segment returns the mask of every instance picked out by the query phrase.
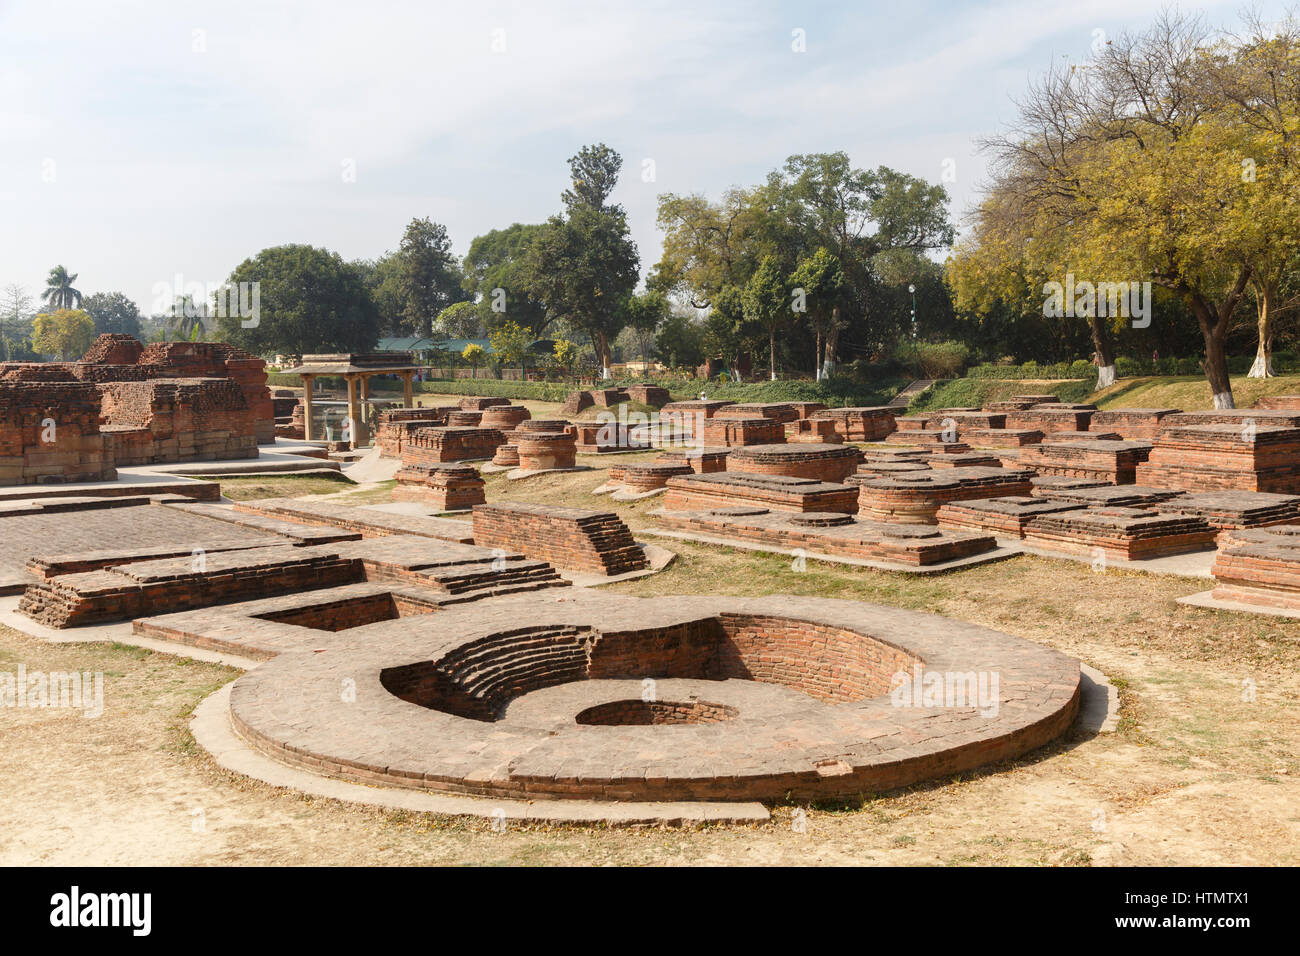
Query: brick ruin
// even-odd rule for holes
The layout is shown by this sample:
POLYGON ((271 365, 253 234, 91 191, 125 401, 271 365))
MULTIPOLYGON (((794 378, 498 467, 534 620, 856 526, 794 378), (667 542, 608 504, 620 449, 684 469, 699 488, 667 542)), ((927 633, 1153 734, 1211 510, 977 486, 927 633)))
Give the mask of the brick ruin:
POLYGON ((1216 585, 1211 593, 1213 598, 1261 608, 1300 612, 1300 524, 1289 524, 1267 528, 1232 531, 1220 544, 1212 570, 1216 585))
POLYGON ((762 544, 783 551, 802 549, 811 553, 920 568, 984 554, 996 549, 996 541, 990 533, 957 532, 907 525, 872 522, 841 513, 794 513, 749 506, 736 506, 697 511, 662 512, 659 521, 665 528, 762 544))
POLYGON ((1201 517, 1175 514, 1165 514, 1140 508, 1108 507, 1062 511, 1040 515, 1029 521, 1024 533, 1025 543, 1067 553, 1090 554, 1100 551, 1107 556, 1128 560, 1148 559, 1207 549, 1213 546, 1216 531, 1201 517))
POLYGON ((730 472, 761 475, 782 475, 838 484, 856 471, 860 455, 856 448, 839 444, 800 444, 790 445, 778 444, 774 445, 750 445, 737 448, 726 457, 726 469, 730 472))
POLYGON ((828 419, 834 422, 836 430, 844 441, 853 442, 871 442, 884 440, 895 428, 895 417, 898 410, 884 405, 880 407, 852 407, 817 410, 811 417, 815 420, 828 419))
POLYGON ((859 492, 858 513, 865 519, 889 522, 936 524, 938 508, 950 502, 973 499, 1029 495, 1033 472, 1025 469, 985 468, 973 467, 899 474, 886 477, 857 475, 847 479, 859 492))
POLYGON ((715 473, 675 477, 668 480, 664 509, 671 511, 709 510, 732 505, 748 505, 783 511, 856 513, 858 509, 857 490, 849 485, 781 475, 757 475, 726 471, 715 473))
POLYGON ((380 457, 388 458, 401 457, 403 448, 410 433, 420 428, 435 427, 445 427, 448 413, 455 410, 457 406, 438 406, 434 407, 391 409, 382 410, 378 413, 375 443, 379 450, 380 457))
POLYGON ((0 363, 0 407, 5 417, 0 484, 109 480, 117 466, 258 457, 257 444, 275 440, 275 414, 262 360, 225 344, 177 342, 144 345, 129 335, 101 335, 80 361, 63 363, 0 363), (30 426, 33 421, 54 421, 54 442, 30 426))
POLYGON ((537 471, 576 468, 576 436, 570 431, 551 432, 535 431, 517 431, 515 435, 514 445, 517 451, 519 462, 518 468, 522 471, 537 471))
POLYGON ((794 405, 787 403, 731 403, 717 410, 713 418, 742 419, 765 418, 784 424, 796 421, 800 416, 794 405))
POLYGON ((466 510, 485 501, 485 482, 472 466, 404 464, 395 474, 396 483, 392 496, 393 501, 409 501, 427 505, 439 511, 466 510))
POLYGON ((1300 427, 1248 423, 1223 423, 1170 426, 1157 439, 1146 463, 1138 466, 1136 479, 1142 483, 1193 491, 1238 490, 1289 494, 1300 493, 1300 427))
POLYGON ((736 446, 777 444, 785 441, 783 423, 773 418, 759 416, 749 417, 727 417, 716 415, 701 422, 699 437, 703 444, 717 446, 736 446))
POLYGON ((1110 440, 1099 438, 1084 440, 1058 440, 1052 435, 1049 440, 1022 448, 1019 459, 1022 465, 1034 469, 1038 474, 1098 479, 1111 484, 1135 484, 1138 465, 1148 460, 1152 447, 1150 442, 1110 440))
POLYGON ((478 546, 506 548, 566 569, 605 576, 612 576, 646 569, 648 565, 643 550, 636 543, 626 525, 614 513, 562 507, 497 502, 473 507, 474 541, 478 546))
POLYGON ((504 437, 500 429, 469 427, 420 427, 409 430, 403 439, 401 457, 403 465, 438 465, 461 461, 486 460, 493 458, 499 445, 504 444, 504 437))

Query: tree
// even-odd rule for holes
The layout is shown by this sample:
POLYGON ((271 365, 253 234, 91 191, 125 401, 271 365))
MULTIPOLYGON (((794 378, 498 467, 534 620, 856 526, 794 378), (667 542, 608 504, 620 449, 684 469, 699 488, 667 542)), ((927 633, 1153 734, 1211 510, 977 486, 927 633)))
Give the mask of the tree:
POLYGON ((34 315, 33 300, 22 285, 14 283, 6 286, 0 304, 0 338, 3 342, 5 361, 13 361, 16 345, 31 339, 34 315))
POLYGON ((426 218, 416 218, 408 224, 397 254, 396 287, 401 303, 401 316, 405 328, 410 334, 427 336, 431 334, 434 317, 450 304, 465 298, 462 288, 462 276, 450 249, 451 244, 445 227, 426 218))
POLYGON ((776 333, 789 319, 792 313, 783 271, 775 258, 769 255, 764 257, 746 285, 742 297, 744 313, 747 319, 763 327, 768 334, 770 380, 776 381, 776 333))
POLYGON ((489 334, 489 341, 494 354, 498 356, 500 361, 509 363, 518 362, 522 380, 524 376, 524 362, 534 338, 530 332, 512 320, 506 320, 489 334))
POLYGON ((704 361, 704 334, 701 324, 685 314, 674 313, 667 316, 660 325, 656 337, 656 352, 671 367, 686 366, 692 368, 699 366, 704 361))
POLYGON ((813 255, 802 258, 788 280, 796 292, 802 294, 802 303, 816 336, 815 359, 815 378, 820 381, 822 371, 820 358, 822 351, 822 339, 833 311, 840 306, 845 287, 845 279, 838 260, 823 246, 819 246, 813 255))
POLYGON ((373 349, 379 334, 377 308, 358 271, 334 252, 306 245, 286 245, 265 249, 235 268, 228 282, 260 282, 260 314, 253 320, 228 315, 217 320, 219 338, 260 355, 281 353, 297 355, 324 352, 361 352, 373 349))
POLYGON ((563 338, 557 338, 553 344, 553 353, 557 364, 567 375, 572 375, 572 371, 578 359, 578 347, 572 342, 563 338))
POLYGON ((462 353, 462 358, 470 365, 472 372, 472 377, 476 377, 476 371, 484 362, 486 358, 486 352, 481 345, 471 343, 466 345, 462 353))
POLYGON ((82 293, 71 286, 77 280, 77 274, 69 274, 64 266, 59 265, 50 270, 45 290, 42 296, 47 305, 56 310, 80 308, 82 299, 82 293))
POLYGON ((662 293, 655 291, 648 291, 642 295, 630 295, 623 305, 624 321, 627 331, 631 333, 643 362, 649 363, 651 350, 655 342, 655 335, 657 328, 668 312, 668 301, 662 293))
POLYGON ((137 305, 121 292, 94 293, 84 299, 83 308, 94 320, 96 334, 127 334, 137 337, 141 336, 141 314, 137 305))
MULTIPOLYGON (((1009 132, 985 143, 996 159, 989 206, 1008 223, 999 230, 1009 255, 1031 254, 1037 271, 1087 277, 1081 313, 1097 331, 1102 310, 1094 279, 1111 286, 1145 279, 1174 293, 1196 318, 1204 350, 1204 369, 1216 408, 1234 407, 1225 349, 1240 302, 1253 288, 1268 297, 1266 274, 1281 275, 1300 228, 1293 211, 1294 179, 1294 106, 1295 64, 1280 72, 1252 67, 1252 56, 1271 41, 1264 31, 1245 44, 1212 34, 1197 17, 1167 12, 1147 32, 1115 38, 1082 69, 1056 68, 1032 86, 1019 107, 1019 120, 1009 132)), ((1279 35, 1294 36, 1297 27, 1292 19, 1279 28, 1279 35)), ((1103 378, 1114 371, 1099 343, 1103 378)), ((1267 352, 1267 308, 1261 346, 1267 352)))
POLYGON ((460 301, 449 306, 439 313, 434 323, 434 334, 452 338, 479 338, 484 336, 484 328, 477 305, 469 301, 460 301))
POLYGON ((401 261, 396 253, 387 252, 376 260, 356 260, 349 264, 357 271, 375 304, 377 312, 377 323, 381 335, 400 336, 404 330, 403 301, 400 285, 401 261))
POLYGON ((531 246, 545 229, 544 225, 515 223, 505 229, 493 230, 474 239, 464 260, 464 290, 478 297, 477 307, 481 324, 487 328, 509 318, 539 337, 554 318, 547 313, 546 304, 531 294, 528 279, 528 257, 531 246))
POLYGON ((740 356, 749 350, 754 340, 754 329, 746 319, 743 302, 743 291, 733 286, 725 286, 714 295, 710 311, 704 322, 703 342, 708 355, 722 357, 735 378, 739 381, 740 356))
POLYGON ((569 160, 573 187, 563 193, 567 215, 552 217, 530 246, 526 268, 528 293, 546 304, 548 316, 566 318, 590 337, 602 367, 602 377, 610 378, 612 360, 611 343, 621 329, 625 314, 619 307, 637 283, 639 260, 635 243, 630 239, 625 212, 620 205, 606 203, 622 165, 619 155, 600 143, 583 149, 569 160))
POLYGON ((59 309, 52 313, 40 313, 34 319, 33 345, 39 352, 58 354, 62 360, 68 361, 79 357, 89 349, 95 338, 94 322, 90 315, 79 309, 59 309))

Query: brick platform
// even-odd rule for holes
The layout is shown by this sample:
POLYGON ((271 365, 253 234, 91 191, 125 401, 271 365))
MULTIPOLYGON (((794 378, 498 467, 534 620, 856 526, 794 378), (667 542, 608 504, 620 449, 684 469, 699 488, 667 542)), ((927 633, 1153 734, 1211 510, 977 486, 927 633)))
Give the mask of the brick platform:
POLYGON ((479 427, 498 428, 504 432, 513 429, 522 422, 531 418, 531 413, 526 407, 513 405, 500 405, 483 409, 478 423, 479 427))
POLYGON ((1036 497, 1043 497, 1090 506, 1113 507, 1151 507, 1178 497, 1183 493, 1175 490, 1135 485, 1074 485, 1058 484, 1054 485, 1036 484, 1032 493, 1036 497))
POLYGON ((1081 509, 1041 515, 1029 521, 1024 534, 1025 544, 1068 553, 1090 554, 1099 549, 1107 556, 1128 560, 1141 560, 1209 549, 1214 546, 1215 531, 1204 519, 1191 516, 1164 514, 1136 508, 1109 507, 1081 509))
POLYGON ((887 406, 869 407, 831 408, 816 412, 811 417, 815 419, 829 419, 835 422, 837 431, 846 442, 871 442, 883 440, 895 430, 895 417, 898 410, 887 406))
POLYGON ((887 444, 922 449, 925 454, 964 454, 972 451, 971 446, 956 439, 952 431, 915 430, 894 432, 885 439, 887 444))
POLYGON ((645 405, 658 407, 667 405, 671 400, 669 392, 666 388, 648 384, 635 384, 626 387, 627 397, 632 401, 645 405))
POLYGON ((653 446, 644 434, 632 438, 635 428, 626 423, 608 422, 606 423, 577 423, 573 426, 576 433, 576 452, 586 454, 595 454, 628 450, 647 449, 653 446))
POLYGON ((1257 426, 1267 426, 1296 428, 1300 426, 1300 410, 1266 409, 1239 409, 1205 410, 1193 412, 1182 412, 1164 417, 1161 422, 1163 429, 1199 425, 1235 425, 1239 429, 1252 422, 1257 426))
POLYGON ((1045 436, 1035 428, 972 428, 962 437, 977 448, 1020 448, 1026 445, 1037 445, 1045 436))
POLYGON ((1007 411, 1005 425, 1007 429, 1036 430, 1048 435, 1053 432, 1062 431, 1088 431, 1094 411, 1085 409, 1050 408, 1039 405, 1025 410, 1007 411))
POLYGON ((100 398, 95 386, 78 382, 37 382, 0 380, 0 485, 113 480, 116 474, 111 442, 100 431, 100 398))
POLYGON ((951 501, 1025 495, 1030 492, 1032 472, 1020 469, 988 468, 973 467, 895 475, 890 477, 853 476, 848 481, 859 488, 859 514, 866 520, 920 524, 936 524, 938 508, 951 501))
POLYGON ((1037 497, 1050 497, 1054 491, 1066 491, 1083 488, 1109 487, 1111 483, 1098 479, 1090 479, 1051 475, 1035 476, 1032 480, 1033 489, 1030 494, 1037 497))
POLYGON ((1081 505, 1034 497, 1015 496, 1007 497, 953 502, 944 505, 937 511, 937 520, 940 528, 980 532, 1005 537, 1023 538, 1029 521, 1041 515, 1080 509, 1081 505))
POLYGON ((519 503, 495 503, 476 506, 473 510, 474 543, 483 547, 498 547, 519 552, 529 557, 547 561, 563 569, 610 576, 647 569, 648 565, 642 550, 636 543, 626 525, 614 513, 519 503))
POLYGON ((392 494, 392 500, 418 502, 442 511, 464 510, 485 502, 485 483, 476 469, 470 466, 444 466, 409 464, 401 467, 395 474, 397 483, 392 494))
MULTIPOLYGON (((633 463, 622 466, 618 479, 628 493, 639 494, 666 488, 668 479, 695 473, 691 465, 684 462, 669 462, 658 461, 647 463, 633 463)), ((614 480, 614 473, 611 469, 611 480, 614 480)))
POLYGON ((576 463, 576 445, 575 436, 568 432, 522 432, 516 432, 514 444, 518 451, 520 471, 529 471, 574 468, 576 463))
POLYGON ((798 443, 835 444, 842 443, 844 440, 837 430, 834 421, 827 419, 816 419, 802 418, 785 425, 785 438, 787 442, 798 443))
POLYGON ((514 468, 519 467, 519 455, 517 446, 513 444, 508 443, 497 446, 491 462, 492 465, 514 468))
POLYGON ((471 428, 480 427, 484 413, 480 410, 468 409, 457 409, 449 412, 446 418, 447 427, 471 428))
POLYGON ((1091 418, 1090 429, 1096 431, 1112 431, 1117 433, 1125 440, 1141 440, 1152 441, 1160 434, 1165 418, 1181 413, 1179 409, 1156 409, 1118 408, 1120 409, 1098 410, 1091 418))
POLYGON ((1262 397, 1255 404, 1255 409, 1273 410, 1300 411, 1300 395, 1276 395, 1262 397))
POLYGON ((924 460, 925 464, 932 469, 939 469, 965 467, 1004 467, 1001 457, 985 452, 972 451, 954 454, 937 453, 928 455, 924 460))
POLYGON ((403 465, 435 465, 453 462, 491 459, 495 454, 496 448, 506 442, 500 429, 463 427, 418 428, 408 433, 403 445, 402 458, 403 465))
POLYGON ((661 452, 655 461, 659 463, 685 464, 690 466, 695 474, 708 474, 725 471, 727 466, 727 459, 730 452, 730 448, 710 448, 704 447, 667 450, 661 452))
POLYGON ((783 549, 802 549, 819 554, 920 567, 943 563, 993 551, 997 544, 990 534, 947 533, 931 528, 864 521, 842 513, 805 513, 775 512, 760 508, 737 507, 700 511, 661 511, 655 515, 661 526, 677 530, 759 543, 783 549))
POLYGON ((587 591, 561 603, 514 599, 379 622, 333 639, 322 654, 282 654, 242 676, 231 689, 230 723, 243 741, 275 761, 368 784, 527 799, 671 800, 826 799, 876 793, 1018 757, 1066 732, 1077 712, 1081 688, 1078 661, 1007 634, 928 615, 849 602, 778 596, 756 598, 672 597, 644 600, 587 591), (644 678, 656 681, 655 702, 684 716, 676 726, 646 724, 640 702, 644 678), (946 685, 950 692, 909 704, 908 683, 946 685), (340 708, 337 693, 344 676, 356 681, 356 704, 340 708), (578 715, 602 714, 607 725, 622 711, 631 725, 586 727, 578 715), (967 674, 987 677, 985 693, 963 683, 967 674))
POLYGON ((952 428, 956 430, 958 438, 967 439, 970 432, 1006 429, 1006 414, 1001 412, 993 412, 975 409, 942 409, 926 416, 927 430, 940 431, 946 428, 952 428))
POLYGON ((663 406, 660 411, 660 421, 665 424, 675 424, 680 427, 684 434, 693 435, 700 430, 700 423, 713 417, 718 410, 734 403, 720 400, 688 400, 671 402, 663 406))
POLYGON ((408 435, 417 428, 445 426, 449 412, 456 410, 456 405, 406 409, 389 409, 379 412, 374 443, 379 449, 380 456, 388 458, 400 457, 408 435))
POLYGON ((1220 544, 1212 570, 1217 583, 1211 594, 1214 599, 1300 612, 1300 523, 1263 529, 1233 531, 1220 544))
POLYGON ((882 461, 873 459, 859 464, 856 473, 862 475, 878 475, 882 476, 920 472, 927 472, 932 470, 928 460, 913 460, 907 459, 896 461, 882 461))
POLYGON ((795 421, 800 417, 794 406, 788 403, 734 403, 719 408, 713 418, 730 418, 741 419, 764 418, 773 420, 783 424, 795 421))
POLYGON ((754 445, 737 448, 727 457, 727 471, 763 475, 784 475, 826 482, 839 483, 856 471, 860 456, 857 449, 840 444, 798 444, 782 445, 754 445))
POLYGON ((1300 493, 1300 429, 1268 425, 1213 424, 1169 427, 1158 438, 1147 462, 1137 469, 1137 480, 1145 484, 1191 491, 1239 490, 1291 494, 1300 493))
POLYGON ((1190 515, 1203 518, 1214 528, 1220 532, 1287 524, 1300 524, 1300 497, 1256 492, 1230 491, 1186 494, 1157 505, 1156 509, 1163 513, 1190 515))
POLYGON ((848 485, 785 476, 741 474, 728 472, 669 478, 665 509, 675 511, 708 510, 735 505, 749 505, 782 511, 855 513, 858 508, 858 494, 856 489, 848 485))
POLYGON ((736 446, 776 444, 784 441, 784 430, 781 422, 775 419, 762 417, 739 418, 735 417, 723 417, 716 415, 701 422, 701 440, 706 445, 736 446))
POLYGON ((1020 461, 1024 467, 1031 468, 1040 475, 1054 475, 1102 480, 1112 484, 1135 484, 1138 465, 1147 460, 1153 446, 1149 442, 1098 440, 1076 441, 1060 441, 1051 438, 1041 443, 1027 446, 1021 450, 1020 461))
POLYGON ((459 400, 458 407, 463 410, 476 410, 481 411, 493 406, 505 406, 511 404, 509 399, 501 397, 466 397, 459 400))
POLYGON ((241 501, 233 506, 236 513, 267 516, 318 527, 330 527, 359 532, 368 538, 380 536, 415 536, 459 543, 473 543, 472 528, 468 522, 453 519, 403 514, 395 514, 323 500, 300 500, 285 498, 272 498, 241 501))

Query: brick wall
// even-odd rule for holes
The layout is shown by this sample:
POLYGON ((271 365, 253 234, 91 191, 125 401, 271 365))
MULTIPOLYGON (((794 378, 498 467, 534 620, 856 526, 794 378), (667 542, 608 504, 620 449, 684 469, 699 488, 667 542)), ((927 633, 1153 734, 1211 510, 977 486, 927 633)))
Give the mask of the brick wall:
POLYGON ((644 554, 633 539, 630 531, 615 513, 516 503, 477 504, 472 511, 475 545, 519 552, 530 558, 547 561, 559 568, 603 575, 615 575, 647 568, 644 554))

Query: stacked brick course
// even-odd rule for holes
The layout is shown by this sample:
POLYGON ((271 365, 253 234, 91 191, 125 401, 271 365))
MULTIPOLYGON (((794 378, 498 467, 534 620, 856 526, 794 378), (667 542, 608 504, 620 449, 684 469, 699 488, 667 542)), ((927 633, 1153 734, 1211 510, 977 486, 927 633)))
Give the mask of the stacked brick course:
POLYGON ((104 424, 100 431, 111 439, 115 463, 120 466, 172 462, 256 458, 258 454, 255 421, 243 391, 234 380, 207 378, 105 383, 99 386, 104 424))
POLYGON ((780 443, 784 441, 784 429, 782 423, 774 418, 760 417, 724 417, 717 415, 702 422, 701 439, 705 445, 728 446, 763 445, 780 443))
POLYGON ((795 421, 800 417, 794 406, 788 403, 738 403, 727 405, 717 410, 713 418, 731 418, 738 419, 767 418, 783 424, 795 421))
POLYGON ((534 471, 554 469, 573 469, 576 463, 576 438, 571 432, 544 432, 520 431, 515 434, 514 442, 519 458, 519 469, 525 471, 534 471))
POLYGON ((952 502, 941 506, 936 515, 939 526, 943 528, 983 532, 1005 537, 1023 538, 1030 520, 1042 515, 1081 509, 1082 505, 1034 497, 1011 496, 1007 497, 952 502))
POLYGON ((494 503, 475 506, 473 510, 474 539, 477 546, 506 548, 568 570, 611 576, 645 569, 647 565, 644 553, 634 540, 628 528, 615 513, 519 503, 494 503))
POLYGON ((971 467, 880 477, 858 475, 847 480, 859 490, 859 513, 864 519, 891 522, 936 524, 938 508, 950 502, 973 499, 1029 495, 1033 472, 1022 469, 971 467))
POLYGON ((409 433, 403 445, 402 456, 403 465, 412 464, 436 465, 450 462, 491 459, 495 454, 497 447, 505 442, 501 430, 490 428, 425 427, 415 429, 409 433))
POLYGON ((695 474, 707 474, 725 471, 727 467, 727 459, 730 452, 730 448, 703 448, 675 449, 663 451, 655 460, 660 463, 687 464, 695 474))
POLYGON ((1217 583, 1211 595, 1216 599, 1291 611, 1300 611, 1300 524, 1290 524, 1265 529, 1234 531, 1220 545, 1211 571, 1217 583))
POLYGON ((895 430, 895 417, 898 410, 887 406, 870 407, 831 408, 815 412, 811 417, 815 419, 830 419, 836 423, 836 429, 844 440, 850 442, 871 442, 883 440, 895 430))
POLYGON ((735 505, 757 506, 780 511, 855 513, 858 507, 858 491, 849 485, 776 475, 754 475, 728 472, 670 478, 667 484, 668 490, 664 506, 668 510, 707 510, 735 505))
POLYGON ((375 441, 381 457, 400 457, 409 433, 419 428, 445 426, 449 412, 456 410, 456 406, 440 406, 434 407, 392 409, 384 410, 379 413, 375 441))
POLYGON ((392 495, 393 501, 412 501, 431 506, 440 511, 464 510, 485 502, 485 483, 475 468, 468 466, 442 466, 411 464, 405 464, 394 474, 397 482, 392 495))
POLYGON ((727 459, 727 471, 763 475, 782 475, 836 483, 841 482, 856 471, 860 456, 856 448, 838 444, 805 444, 787 445, 745 445, 731 452, 727 459))
POLYGON ((110 480, 117 477, 112 448, 100 430, 100 398, 95 386, 78 382, 40 382, 0 380, 0 485, 110 480))
POLYGON ((1137 468, 1137 480, 1145 484, 1191 491, 1241 490, 1290 494, 1300 493, 1300 428, 1271 425, 1252 425, 1248 423, 1175 426, 1167 428, 1157 440, 1148 460, 1137 468))
POLYGON ((1181 411, 1177 409, 1154 409, 1122 408, 1094 412, 1089 427, 1095 431, 1115 431, 1125 440, 1141 440, 1152 441, 1158 436, 1163 428, 1163 422, 1168 416, 1177 414, 1181 411))
POLYGON ((1130 560, 1147 559, 1213 548, 1215 532, 1205 520, 1198 517, 1161 513, 1137 508, 1110 507, 1073 510, 1038 516, 1029 521, 1024 537, 1027 544, 1070 553, 1091 554, 1100 549, 1106 556, 1130 560))
POLYGON ((660 419, 664 424, 677 426, 685 435, 693 435, 700 430, 699 423, 714 416, 718 410, 733 403, 720 400, 690 400, 686 401, 669 402, 660 409, 660 419))
POLYGON ((1105 440, 1061 441, 1050 437, 1045 442, 1024 447, 1021 451, 1020 461, 1023 466, 1034 469, 1039 475, 1054 475, 1095 479, 1118 485, 1135 483, 1138 465, 1147 460, 1152 448, 1150 442, 1105 440))
POLYGON ((802 418, 785 425, 785 437, 787 442, 800 443, 835 444, 845 441, 837 429, 834 421, 827 419, 816 419, 802 418))

